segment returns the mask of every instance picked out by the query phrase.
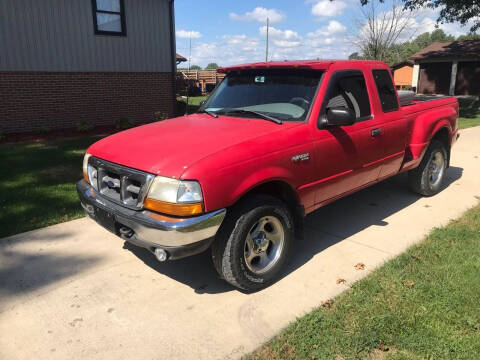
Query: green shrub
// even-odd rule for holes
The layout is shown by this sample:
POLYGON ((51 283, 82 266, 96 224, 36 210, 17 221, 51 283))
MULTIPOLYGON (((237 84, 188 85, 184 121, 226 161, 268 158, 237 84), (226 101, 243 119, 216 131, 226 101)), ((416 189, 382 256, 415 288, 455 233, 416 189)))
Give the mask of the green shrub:
POLYGON ((130 119, 126 117, 121 117, 120 119, 116 121, 116 129, 121 130, 129 129, 130 128, 134 127, 135 123, 135 121, 130 119))
POLYGON ((85 120, 81 120, 76 123, 76 127, 79 132, 86 132, 92 129, 93 127, 93 126, 89 121, 85 120))
POLYGON ((163 112, 155 112, 154 115, 154 120, 153 120, 154 122, 161 121, 162 121, 168 118, 168 114, 167 114, 163 112))

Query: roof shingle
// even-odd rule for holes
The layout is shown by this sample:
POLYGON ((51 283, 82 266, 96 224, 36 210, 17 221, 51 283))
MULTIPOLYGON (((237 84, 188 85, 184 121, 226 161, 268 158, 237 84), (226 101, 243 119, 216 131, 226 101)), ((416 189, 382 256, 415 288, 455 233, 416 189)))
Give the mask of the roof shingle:
POLYGON ((414 60, 436 59, 447 58, 465 58, 480 59, 480 40, 463 40, 465 41, 443 42, 435 42, 411 56, 409 59, 414 60))

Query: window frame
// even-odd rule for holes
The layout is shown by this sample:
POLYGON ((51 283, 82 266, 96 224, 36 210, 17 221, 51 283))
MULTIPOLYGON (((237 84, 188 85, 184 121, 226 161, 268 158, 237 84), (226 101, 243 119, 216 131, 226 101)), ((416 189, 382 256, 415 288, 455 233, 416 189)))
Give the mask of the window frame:
POLYGON ((116 12, 103 10, 98 10, 97 5, 97 0, 91 0, 92 4, 93 21, 94 27, 94 31, 95 35, 121 36, 127 36, 126 26, 125 7, 124 0, 118 0, 120 7, 120 12, 116 12), (97 15, 98 13, 104 14, 119 15, 120 17, 121 28, 122 32, 110 31, 100 30, 98 26, 97 15))
POLYGON ((366 121, 370 120, 374 118, 372 108, 372 104, 365 74, 361 70, 355 69, 348 70, 339 70, 334 72, 329 78, 327 88, 324 95, 322 102, 321 110, 318 118, 317 125, 318 129, 324 129, 324 122, 326 115, 326 111, 328 103, 334 90, 334 85, 340 80, 345 77, 358 76, 362 76, 364 80, 365 85, 365 89, 367 93, 367 98, 369 102, 370 115, 363 116, 355 119, 355 123, 366 121))
POLYGON ((383 68, 375 68, 371 70, 372 79, 375 85, 378 97, 378 100, 380 104, 380 108, 383 113, 388 113, 396 111, 398 111, 400 108, 399 100, 398 95, 395 88, 395 84, 390 70, 383 68), (375 76, 375 71, 383 71, 387 73, 391 82, 393 91, 394 91, 394 97, 396 101, 396 108, 388 109, 390 110, 384 110, 382 102, 381 95, 375 76))

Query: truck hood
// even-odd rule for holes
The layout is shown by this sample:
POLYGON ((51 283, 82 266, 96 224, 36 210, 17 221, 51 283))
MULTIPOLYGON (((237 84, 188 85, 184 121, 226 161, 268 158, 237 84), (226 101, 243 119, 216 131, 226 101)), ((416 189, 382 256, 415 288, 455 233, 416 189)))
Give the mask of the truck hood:
POLYGON ((281 125, 259 119, 253 119, 221 116, 215 118, 206 114, 195 114, 187 116, 175 118, 138 127, 109 136, 93 144, 87 151, 94 156, 115 163, 154 174, 179 178, 191 166, 198 161, 224 149, 255 138, 271 134, 298 125, 298 123, 285 123, 281 125))

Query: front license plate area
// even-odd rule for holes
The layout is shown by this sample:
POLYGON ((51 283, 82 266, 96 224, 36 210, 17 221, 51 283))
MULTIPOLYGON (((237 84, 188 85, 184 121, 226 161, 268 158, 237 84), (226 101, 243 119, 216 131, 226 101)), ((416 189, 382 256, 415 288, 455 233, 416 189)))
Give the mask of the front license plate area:
POLYGON ((114 215, 100 208, 96 207, 95 210, 95 215, 94 217, 97 222, 102 226, 111 232, 114 233, 116 232, 115 219, 114 215))

